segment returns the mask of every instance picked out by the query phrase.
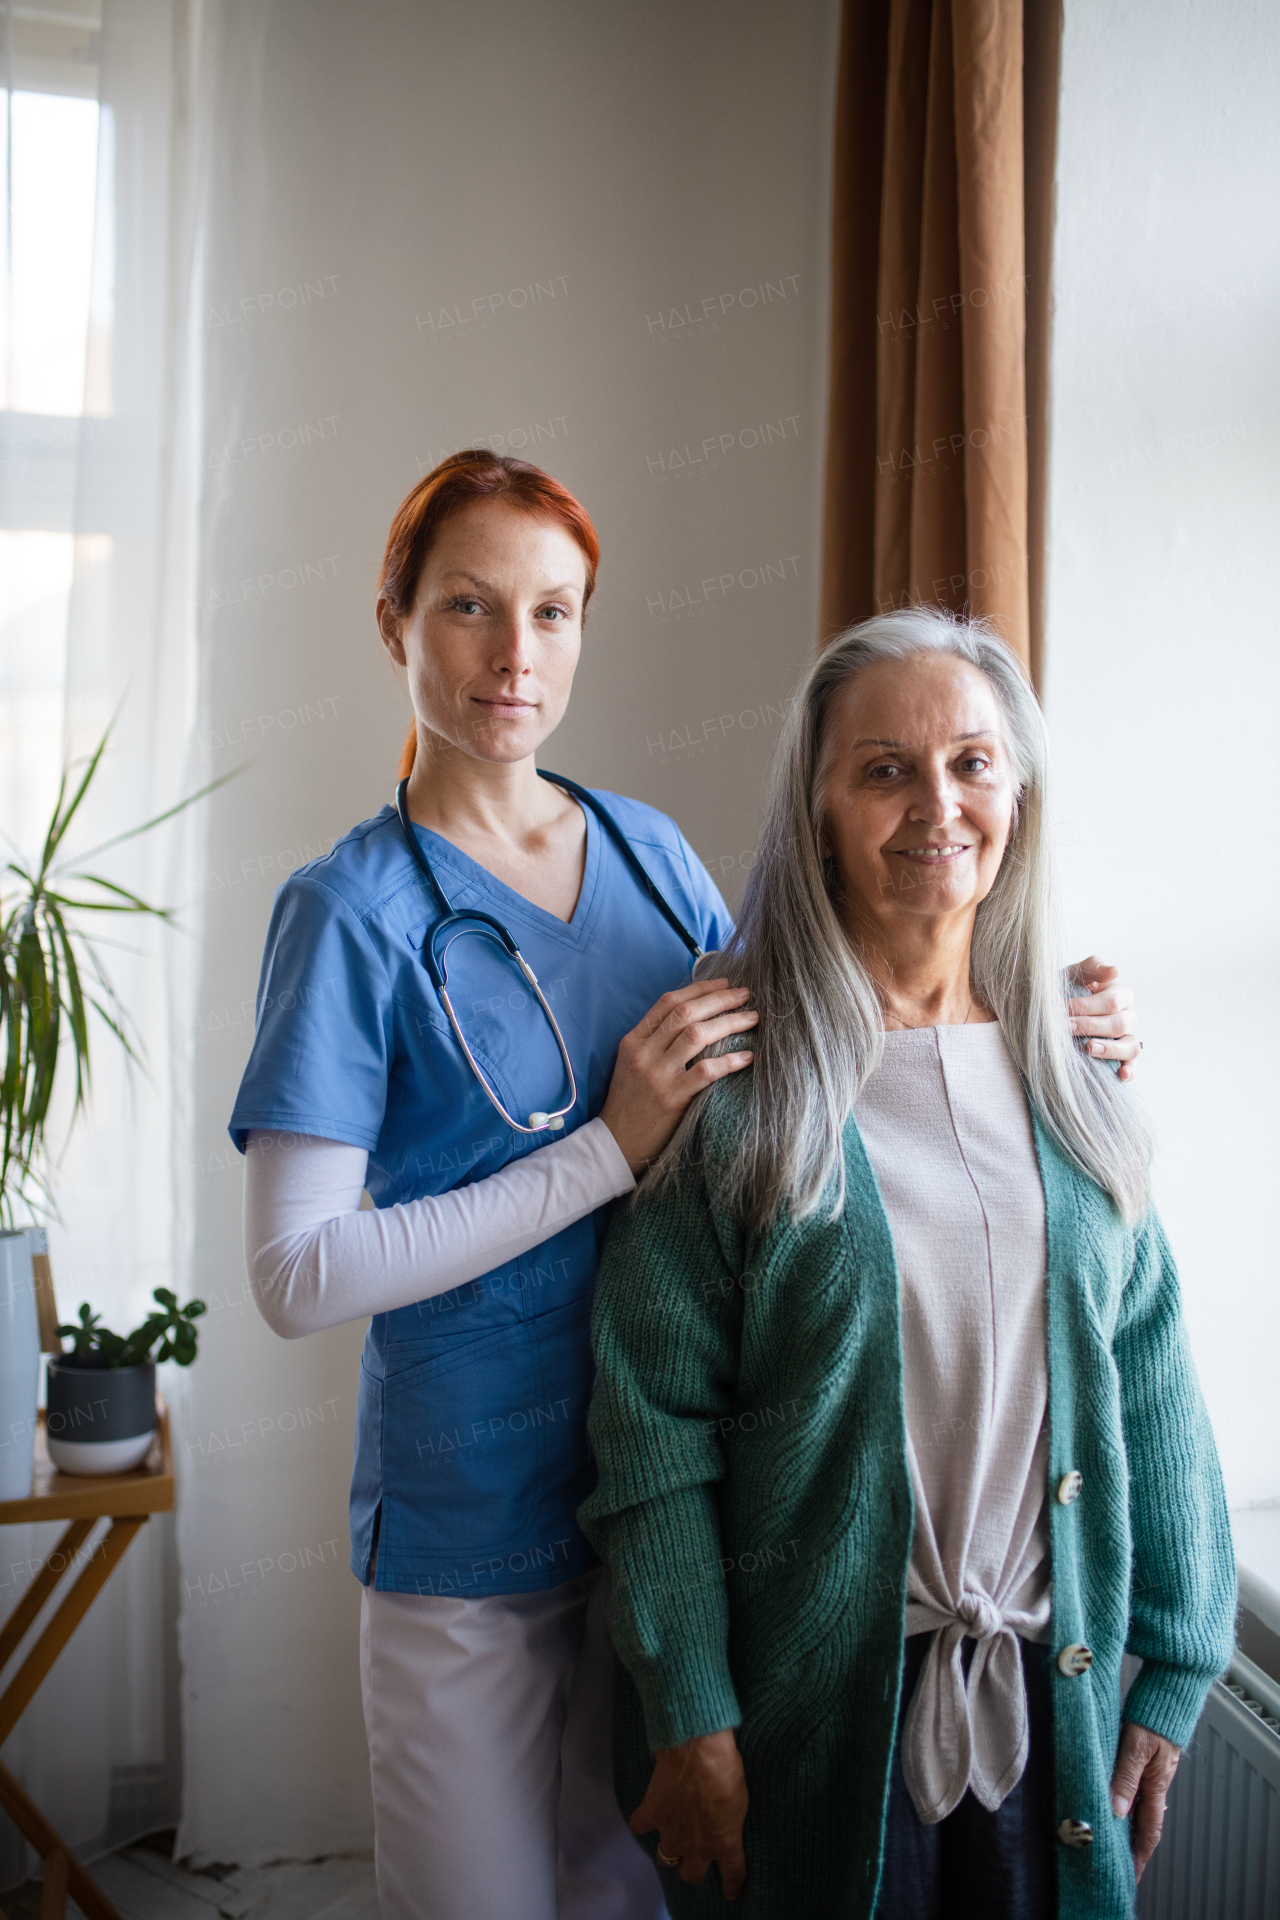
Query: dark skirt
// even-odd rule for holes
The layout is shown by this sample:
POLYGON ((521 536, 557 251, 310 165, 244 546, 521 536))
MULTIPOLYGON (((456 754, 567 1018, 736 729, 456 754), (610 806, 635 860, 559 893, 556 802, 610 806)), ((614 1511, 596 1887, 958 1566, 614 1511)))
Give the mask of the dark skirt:
MULTIPOLYGON (((985 1810, 969 1791, 946 1819, 928 1827, 918 1820, 906 1786, 901 1755, 901 1724, 933 1635, 925 1633, 906 1639, 901 1714, 892 1764, 884 1846, 884 1866, 874 1920, 1052 1920, 1056 1912, 1052 1699, 1046 1647, 1020 1640, 1026 1688, 1030 1736, 1028 1763, 1021 1779, 994 1813, 985 1810)), ((963 1641, 965 1672, 975 1643, 963 1641)))

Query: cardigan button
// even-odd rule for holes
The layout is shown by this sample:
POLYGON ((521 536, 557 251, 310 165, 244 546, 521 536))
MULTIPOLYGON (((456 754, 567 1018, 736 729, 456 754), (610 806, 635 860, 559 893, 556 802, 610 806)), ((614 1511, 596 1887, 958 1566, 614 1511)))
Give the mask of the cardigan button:
POLYGON ((1059 1503, 1065 1506, 1072 1504, 1079 1496, 1083 1487, 1083 1476, 1078 1470, 1072 1470, 1062 1477, 1057 1489, 1057 1498, 1059 1503))
POLYGON ((1057 1662, 1060 1672, 1066 1677, 1077 1677, 1088 1671, 1093 1662, 1093 1653, 1088 1647, 1078 1643, 1073 1643, 1060 1650, 1057 1662))
POLYGON ((1094 1836, 1092 1826, 1087 1822, 1068 1818, 1062 1821, 1057 1828, 1057 1838, 1065 1846, 1077 1849, 1088 1847, 1093 1844, 1094 1836))

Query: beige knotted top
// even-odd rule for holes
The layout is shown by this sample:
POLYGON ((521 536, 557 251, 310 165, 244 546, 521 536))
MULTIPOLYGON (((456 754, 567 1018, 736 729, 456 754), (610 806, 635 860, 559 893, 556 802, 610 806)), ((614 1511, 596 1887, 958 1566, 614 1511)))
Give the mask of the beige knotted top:
POLYGON ((1019 1637, 1041 1640, 1049 1623, 1046 1241, 1043 1194, 1025 1091, 997 1023, 888 1032, 883 1061, 862 1090, 855 1113, 891 1224, 900 1278, 908 1459, 916 1507, 905 1632, 935 1632, 902 1728, 904 1772, 915 1810, 926 1825, 944 1819, 970 1787, 983 1806, 994 1811, 1021 1777, 1029 1748, 1019 1637), (961 1646, 966 1635, 975 1641, 966 1685, 961 1646))

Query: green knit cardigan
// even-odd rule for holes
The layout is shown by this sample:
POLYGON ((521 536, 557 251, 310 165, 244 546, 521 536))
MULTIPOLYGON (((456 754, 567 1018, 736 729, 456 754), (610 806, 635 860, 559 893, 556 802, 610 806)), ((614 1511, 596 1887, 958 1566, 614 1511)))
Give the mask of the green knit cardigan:
MULTIPOLYGON (((710 1204, 705 1176, 615 1215, 600 1273, 593 1325, 598 1376, 588 1425, 600 1478, 579 1519, 612 1571, 612 1631, 621 1662, 615 1694, 615 1780, 624 1813, 640 1804, 655 1750, 721 1728, 736 1727, 751 1800, 744 1834, 749 1880, 741 1902, 727 1905, 713 1867, 700 1888, 661 1871, 671 1914, 753 1920, 870 1920, 877 1896, 891 1755, 898 1713, 913 1505, 906 1460, 898 1281, 891 1233, 862 1141, 852 1121, 845 1134, 847 1201, 834 1222, 818 1215, 753 1235, 710 1204)), ((1066 1158, 1033 1115, 1046 1206, 1050 1489, 1076 1469, 1084 1490, 1069 1506, 1050 1498, 1053 1581, 1052 1649, 1084 1642, 1095 1656, 1086 1674, 1065 1678, 1052 1663, 1057 1821, 1088 1821, 1093 1845, 1056 1848, 1062 1920, 1120 1920, 1133 1912, 1134 1885, 1127 1824, 1111 1814, 1108 1788, 1121 1725, 1120 1662, 1126 1649, 1144 1661, 1123 1715, 1185 1746, 1234 1645, 1235 1571, 1220 1469, 1184 1333, 1175 1267, 1155 1215, 1126 1231, 1110 1199, 1066 1158)), ((721 1098, 705 1131, 707 1166, 723 1153, 736 1103, 721 1098)))

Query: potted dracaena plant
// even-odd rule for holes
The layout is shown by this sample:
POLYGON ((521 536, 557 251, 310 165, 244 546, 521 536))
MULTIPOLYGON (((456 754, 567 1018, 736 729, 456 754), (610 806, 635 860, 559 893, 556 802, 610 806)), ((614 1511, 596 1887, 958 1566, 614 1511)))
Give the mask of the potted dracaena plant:
MULTIPOLYGON (((65 1079, 64 1061, 74 1069, 68 1131, 84 1111, 91 1088, 91 1032, 99 1021, 132 1065, 143 1065, 141 1040, 107 973, 91 915, 143 915, 169 924, 174 912, 150 904, 118 883, 85 869, 85 862, 160 825, 224 782, 216 780, 163 813, 71 860, 63 845, 94 781, 111 735, 107 729, 73 785, 66 769, 38 859, 9 858, 0 876, 0 1499, 29 1493, 38 1391, 40 1345, 32 1268, 33 1241, 42 1246, 40 1220, 54 1212, 47 1127, 54 1091, 65 1079)), ((171 1291, 156 1289, 158 1308, 128 1337, 109 1333, 83 1305, 78 1326, 57 1329, 73 1335, 73 1349, 50 1362, 50 1453, 64 1469, 80 1473, 120 1471, 145 1457, 155 1425, 154 1358, 190 1363, 195 1353, 199 1301, 181 1309, 171 1291)))

